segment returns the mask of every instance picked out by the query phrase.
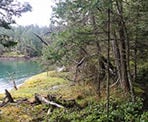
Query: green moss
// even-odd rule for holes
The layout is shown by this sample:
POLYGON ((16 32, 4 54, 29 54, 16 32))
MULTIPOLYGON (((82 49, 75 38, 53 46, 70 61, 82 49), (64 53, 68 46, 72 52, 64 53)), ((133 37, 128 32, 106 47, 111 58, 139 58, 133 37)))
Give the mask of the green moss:
POLYGON ((11 92, 13 96, 13 97, 17 98, 18 97, 25 97, 29 98, 34 96, 35 93, 46 94, 47 94, 52 86, 64 84, 68 83, 68 81, 58 77, 54 77, 50 75, 50 73, 53 74, 56 72, 49 72, 49 73, 48 77, 45 71, 44 73, 39 74, 32 77, 26 80, 24 84, 22 86, 21 85, 17 91, 13 90, 11 92))
POLYGON ((11 105, 7 105, 9 106, 4 107, 0 110, 2 110, 2 114, 1 117, 2 115, 2 120, 0 120, 1 121, 5 120, 6 118, 6 121, 4 122, 18 122, 22 121, 29 122, 31 119, 31 117, 27 111, 27 109, 31 109, 27 107, 29 107, 30 106, 25 106, 23 109, 22 105, 16 105, 18 106, 11 105), (26 111, 25 109, 26 107, 26 111), (8 121, 7 119, 8 117, 8 121))

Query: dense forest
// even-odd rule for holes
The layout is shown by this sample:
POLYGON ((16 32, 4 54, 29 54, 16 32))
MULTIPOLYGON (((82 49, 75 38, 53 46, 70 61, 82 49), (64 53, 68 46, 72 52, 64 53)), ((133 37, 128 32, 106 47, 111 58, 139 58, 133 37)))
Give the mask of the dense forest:
MULTIPOLYGON (((23 55, 27 57, 38 57, 38 59, 48 72, 51 66, 60 67, 64 66, 64 70, 67 74, 63 76, 73 85, 80 86, 80 89, 90 85, 94 92, 87 93, 86 96, 95 96, 95 99, 85 100, 81 101, 82 105, 67 109, 67 111, 59 110, 52 111, 52 115, 48 116, 43 116, 42 120, 50 120, 54 122, 77 122, 81 121, 90 122, 122 122, 146 122, 148 118, 147 106, 148 102, 148 93, 147 89, 148 83, 148 30, 148 0, 108 0, 104 1, 100 0, 57 0, 53 9, 50 26, 48 27, 40 27, 36 25, 25 26, 9 26, 14 22, 8 22, 0 18, 0 55, 4 55, 11 52, 15 52, 20 55, 23 55)), ((80 100, 82 96, 79 96, 76 100, 80 100)), ((20 13, 26 11, 24 8, 20 13)), ((0 5, 4 3, 0 0, 0 5)), ((4 9, 1 6, 0 9, 4 9)), ((15 12, 9 15, 15 14, 15 12)), ((55 102, 59 103, 61 102, 57 101, 55 102)), ((27 6, 32 7, 27 4, 27 6)))

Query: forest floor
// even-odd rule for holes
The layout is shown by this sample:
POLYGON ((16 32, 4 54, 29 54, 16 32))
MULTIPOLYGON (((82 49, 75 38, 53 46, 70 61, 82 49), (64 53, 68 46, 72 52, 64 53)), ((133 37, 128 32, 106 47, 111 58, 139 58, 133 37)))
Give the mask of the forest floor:
MULTIPOLYGON (((93 108, 93 104, 95 100, 100 102, 107 98, 106 97, 105 88, 104 91, 102 89, 102 96, 100 100, 100 98, 95 91, 93 86, 89 84, 84 83, 80 84, 75 84, 71 81, 67 80, 67 79, 72 76, 68 73, 66 72, 60 72, 58 73, 54 71, 47 72, 45 72, 34 76, 25 81, 23 85, 18 88, 18 90, 11 90, 10 92, 15 101, 18 101, 14 103, 9 103, 4 106, 0 108, 0 122, 37 122, 48 121, 49 117, 51 120, 56 120, 54 117, 58 118, 58 116, 61 121, 58 122, 62 122, 66 121, 67 122, 74 119, 78 120, 82 119, 82 115, 86 120, 85 116, 88 114, 88 122, 91 121, 92 117, 96 117, 99 113, 95 113, 97 107, 93 108), (79 113, 80 109, 71 108, 73 109, 67 109, 67 111, 58 109, 53 112, 54 116, 49 115, 48 111, 49 109, 49 105, 41 104, 36 105, 32 104, 35 99, 35 94, 37 93, 43 96, 51 95, 61 100, 76 100, 77 104, 82 108, 86 107, 86 109, 81 111, 83 113, 79 113), (91 104, 92 108, 90 108, 89 104, 91 104), (93 111, 95 111, 91 114, 89 113, 93 111), (62 114, 62 113, 67 112, 66 114, 62 114), (73 114, 69 114, 70 111, 73 114), (64 117, 64 120, 63 118, 59 117, 64 117)), ((121 90, 112 90, 111 97, 120 98, 124 99, 125 102, 125 95, 121 94, 121 90)), ((1 93, 0 97, 1 102, 5 96, 6 95, 2 94, 1 93)), ((143 90, 139 90, 137 87, 139 94, 143 93, 143 90)), ((97 108, 102 110, 104 110, 101 108, 97 108)))

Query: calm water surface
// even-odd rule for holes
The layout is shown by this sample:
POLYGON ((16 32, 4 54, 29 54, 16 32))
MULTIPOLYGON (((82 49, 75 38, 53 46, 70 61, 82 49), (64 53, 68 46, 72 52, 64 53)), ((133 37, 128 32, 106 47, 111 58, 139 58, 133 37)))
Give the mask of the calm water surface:
POLYGON ((40 66, 37 63, 29 61, 11 61, 3 60, 5 61, 0 61, 0 92, 4 92, 5 89, 12 89, 13 87, 12 79, 14 79, 17 85, 18 85, 22 84, 25 80, 33 75, 34 75, 41 72, 42 71, 40 66))

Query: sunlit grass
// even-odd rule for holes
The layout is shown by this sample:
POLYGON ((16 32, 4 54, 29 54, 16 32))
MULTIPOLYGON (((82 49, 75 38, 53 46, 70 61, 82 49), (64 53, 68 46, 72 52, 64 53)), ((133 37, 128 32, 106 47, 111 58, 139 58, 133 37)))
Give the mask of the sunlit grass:
POLYGON ((26 80, 22 86, 21 85, 17 91, 16 90, 12 90, 11 92, 13 96, 14 97, 16 98, 21 97, 25 97, 29 98, 34 96, 35 93, 46 94, 47 94, 52 86, 68 83, 68 81, 63 79, 64 78, 62 78, 51 76, 57 72, 51 71, 53 72, 49 72, 47 76, 47 73, 46 72, 36 75, 26 80))

